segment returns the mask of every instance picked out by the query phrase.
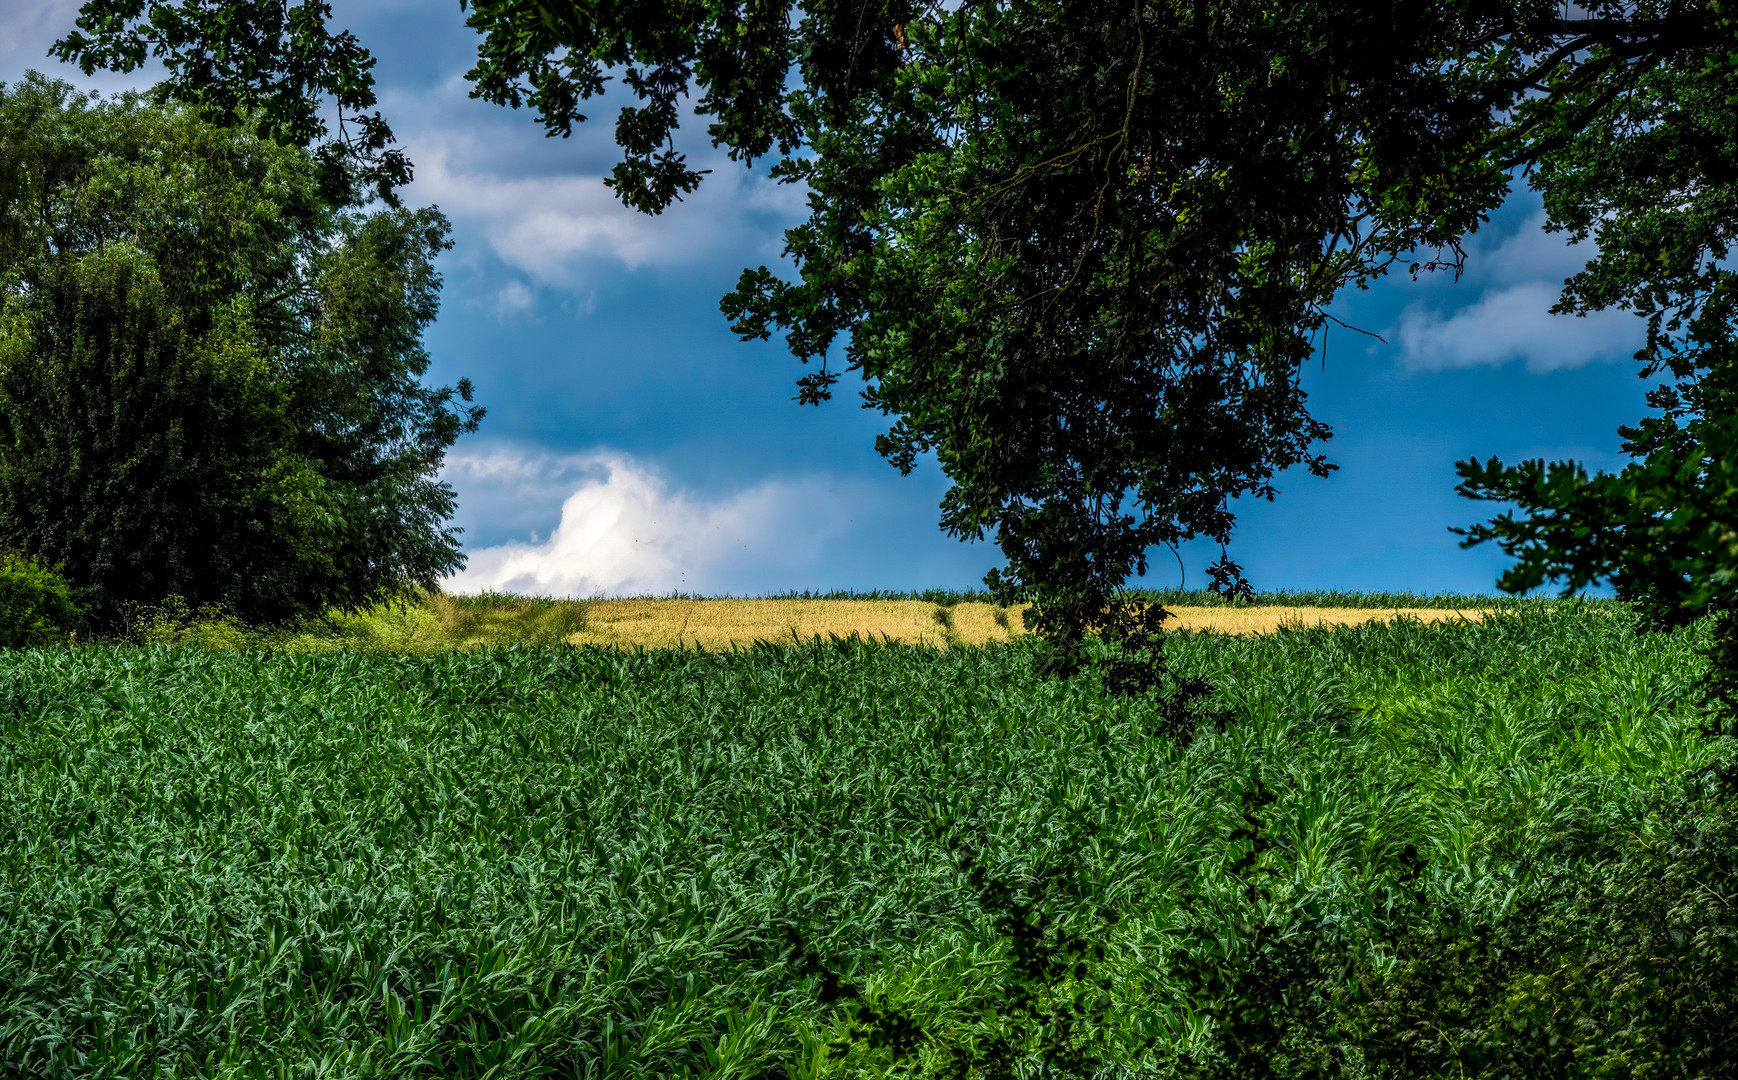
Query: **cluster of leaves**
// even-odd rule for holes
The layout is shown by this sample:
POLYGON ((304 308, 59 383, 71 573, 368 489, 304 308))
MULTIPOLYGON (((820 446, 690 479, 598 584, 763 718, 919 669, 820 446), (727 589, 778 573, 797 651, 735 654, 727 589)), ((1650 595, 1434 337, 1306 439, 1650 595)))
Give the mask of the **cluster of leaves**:
POLYGON ((71 586, 57 573, 37 559, 0 549, 0 648, 39 645, 68 641, 83 623, 82 614, 73 600, 71 586))
POLYGON ((450 518, 454 493, 434 476, 449 445, 480 420, 467 384, 437 389, 419 381, 430 362, 420 332, 437 314, 440 280, 432 261, 449 244, 447 223, 437 210, 340 213, 322 196, 320 165, 299 147, 280 145, 246 126, 216 127, 182 106, 154 106, 135 95, 86 100, 64 83, 33 75, 0 92, 0 541, 62 566, 99 624, 113 625, 126 607, 181 596, 194 609, 218 603, 248 622, 268 622, 332 607, 355 610, 417 583, 427 587, 462 563, 450 518))
POLYGON ((54 45, 50 55, 79 65, 87 76, 100 68, 131 73, 152 60, 164 65, 166 77, 151 92, 156 102, 191 102, 206 120, 223 126, 242 125, 279 144, 311 148, 315 184, 326 203, 339 206, 364 203, 377 196, 396 206, 396 189, 412 180, 411 164, 397 146, 389 125, 377 109, 372 70, 376 62, 351 33, 330 31, 331 5, 323 0, 197 0, 174 4, 134 0, 85 5, 75 30, 54 45), (337 124, 334 133, 324 114, 328 98, 337 124))
POLYGON ((1178 672, 1211 680, 1236 723, 1202 727, 1187 748, 1155 732, 1155 703, 1037 677, 1024 646, 948 651, 846 642, 719 654, 513 648, 411 656, 110 647, 8 653, 0 672, 0 1059, 22 1076, 304 1072, 386 1076, 870 1075, 1000 1061, 1026 1076, 1061 1030, 1071 1069, 1239 1076, 1274 1030, 1323 1038, 1272 1059, 1284 1075, 1452 1023, 1416 1060, 1479 1072, 1487 1044, 1536 1055, 1547 1075, 1597 1074, 1528 1029, 1502 1045, 1505 1002, 1545 992, 1538 1016, 1585 1045, 1629 1032, 1631 1075, 1695 1060, 1643 1037, 1674 1023, 1693 1041, 1715 1030, 1727 914, 1691 881, 1730 897, 1730 838, 1668 795, 1711 760, 1696 701, 1701 633, 1640 636, 1622 612, 1542 607, 1476 624, 1399 623, 1253 639, 1175 634, 1168 649, 1178 672), (793 961, 790 926, 834 979, 793 961), (1655 1003, 1631 976, 1654 978, 1671 1000, 1655 1003))
POLYGON ((1209 582, 1207 591, 1230 603, 1255 601, 1256 593, 1244 574, 1243 567, 1223 554, 1220 559, 1207 567, 1209 582))

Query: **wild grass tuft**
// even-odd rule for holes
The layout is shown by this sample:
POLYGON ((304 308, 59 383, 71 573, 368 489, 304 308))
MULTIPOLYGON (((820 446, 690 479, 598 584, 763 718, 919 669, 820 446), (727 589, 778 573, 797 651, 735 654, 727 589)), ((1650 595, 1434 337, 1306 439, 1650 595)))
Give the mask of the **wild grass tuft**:
POLYGON ((226 650, 259 650, 301 652, 356 650, 414 653, 515 644, 557 646, 588 627, 588 601, 487 593, 468 596, 417 592, 361 612, 331 612, 323 617, 277 627, 248 627, 220 608, 190 609, 176 597, 150 610, 134 612, 129 637, 142 643, 226 650))

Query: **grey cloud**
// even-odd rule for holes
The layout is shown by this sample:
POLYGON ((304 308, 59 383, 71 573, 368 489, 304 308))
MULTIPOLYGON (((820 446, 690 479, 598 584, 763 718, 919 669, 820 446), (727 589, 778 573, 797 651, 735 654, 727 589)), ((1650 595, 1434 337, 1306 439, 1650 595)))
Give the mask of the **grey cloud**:
POLYGON ((468 441, 464 451, 448 455, 441 476, 460 494, 459 510, 455 520, 469 543, 491 544, 548 533, 559 521, 561 504, 579 485, 604 478, 598 455, 555 452, 510 444, 468 441))

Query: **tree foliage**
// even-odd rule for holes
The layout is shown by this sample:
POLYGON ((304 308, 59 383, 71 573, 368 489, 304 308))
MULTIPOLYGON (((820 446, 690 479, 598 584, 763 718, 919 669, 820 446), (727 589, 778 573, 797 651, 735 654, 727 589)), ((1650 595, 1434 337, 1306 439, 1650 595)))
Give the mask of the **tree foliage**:
POLYGON ((448 244, 446 220, 435 210, 344 214, 322 195, 322 166, 309 153, 264 139, 251 127, 216 128, 183 107, 155 106, 132 94, 106 101, 76 97, 65 84, 33 76, 0 92, 0 320, 0 540, 63 567, 101 621, 112 622, 127 605, 179 596, 192 605, 221 604, 248 620, 272 621, 332 606, 356 608, 410 584, 429 585, 462 563, 450 518, 454 493, 433 477, 448 446, 482 414, 468 405, 469 387, 432 388, 419 381, 430 360, 419 337, 438 310, 439 279, 432 260, 448 244))
POLYGON ((1138 636, 1147 614, 1117 591, 1158 546, 1232 537, 1232 498, 1274 496, 1277 473, 1298 463, 1323 476, 1332 468, 1313 446, 1330 432, 1309 414, 1296 375, 1328 324, 1323 308, 1342 284, 1380 275, 1403 250, 1450 244, 1501 196, 1502 175, 1467 152, 1491 126, 1490 111, 1457 93, 1472 65, 1444 62, 1443 39, 1469 28, 1466 18, 1426 6, 1297 5, 1254 19, 1222 3, 1175 9, 1123 3, 938 5, 699 5, 653 34, 627 10, 534 28, 531 4, 482 2, 471 10, 486 40, 474 75, 480 95, 540 108, 546 124, 566 125, 612 63, 641 100, 617 124, 625 158, 612 179, 627 204, 657 211, 701 179, 670 147, 677 96, 693 82, 712 137, 743 158, 778 151, 773 175, 811 190, 811 219, 786 234, 796 281, 762 267, 746 273, 723 307, 745 339, 782 332, 793 353, 817 367, 799 382, 801 401, 822 402, 851 371, 865 379, 864 402, 893 418, 876 448, 904 472, 931 452, 953 483, 942 505, 942 527, 961 538, 994 534, 1009 563, 990 583, 1003 597, 1032 599, 1031 618, 1072 667, 1086 632, 1116 625, 1138 636))
POLYGON ((392 203, 396 188, 411 181, 411 168, 386 121, 376 109, 372 73, 375 61, 350 32, 330 33, 331 5, 323 0, 188 0, 174 4, 151 0, 118 0, 86 6, 76 28, 50 50, 57 59, 77 63, 88 76, 99 68, 131 73, 153 59, 166 67, 166 77, 152 92, 157 100, 194 103, 206 120, 221 124, 244 124, 271 141, 312 148, 316 185, 327 202, 342 205, 378 196, 392 203), (325 116, 328 110, 336 121, 336 132, 325 116))
MULTIPOLYGON (((991 585, 1032 600, 1035 625, 1074 652, 1087 630, 1146 617, 1118 591, 1154 549, 1199 537, 1229 542, 1236 497, 1273 497, 1279 473, 1298 464, 1321 476, 1333 468, 1317 450, 1330 431, 1309 414, 1297 371, 1325 343, 1332 297, 1394 268, 1460 268, 1460 239, 1506 196, 1518 168, 1545 192, 1551 228, 1598 234, 1608 253, 1569 284, 1563 310, 1627 306, 1651 320, 1645 363, 1679 378, 1630 444, 1659 468, 1635 474, 1635 491, 1682 506, 1659 485, 1676 476, 1703 492, 1721 486, 1675 464, 1723 380, 1711 377, 1728 300, 1717 284, 1728 203, 1733 28, 1723 0, 1442 0, 1192 0, 997 0, 960 4, 899 0, 690 0, 684 3, 468 0, 469 23, 483 36, 471 77, 478 97, 535 110, 549 133, 566 135, 612 78, 634 97, 615 123, 623 155, 608 181, 628 206, 657 213, 703 181, 675 140, 689 105, 734 160, 773 156, 772 174, 809 190, 811 217, 786 234, 793 277, 751 269, 722 305, 743 338, 780 334, 812 370, 799 381, 799 400, 819 403, 851 372, 864 379, 863 402, 892 418, 877 448, 904 471, 932 452, 951 482, 941 524, 959 537, 994 534, 1009 562, 991 585)), ((1571 467, 1546 491, 1543 469, 1465 468, 1466 492, 1554 510, 1529 524, 1500 523, 1470 539, 1503 538, 1524 559, 1509 586, 1558 570, 1617 573, 1603 536, 1627 551, 1640 536, 1619 480, 1582 485, 1571 467), (1557 519, 1573 534, 1546 539, 1557 519)), ((171 1, 90 0, 66 54, 91 60, 138 44, 163 13, 196 8, 171 1)), ((1214 580, 1238 592, 1228 557, 1214 580)))
POLYGON ((1738 26, 1718 5, 1711 5, 1709 40, 1642 63, 1623 63, 1614 45, 1594 48, 1585 67, 1597 73, 1565 97, 1595 118, 1572 128, 1560 115, 1539 115, 1539 138, 1551 145, 1531 179, 1543 194, 1552 227, 1597 242, 1598 254, 1567 283, 1555 311, 1579 314, 1617 306, 1645 319, 1647 338, 1637 356, 1644 378, 1666 377, 1647 398, 1657 413, 1620 431, 1625 451, 1638 460, 1619 474, 1592 476, 1574 462, 1462 462, 1462 490, 1471 497, 1519 503, 1525 516, 1510 513, 1468 531, 1468 543, 1495 541, 1519 561, 1502 578, 1504 588, 1521 592, 1557 578, 1573 590, 1609 577, 1624 597, 1644 602, 1661 617, 1675 622, 1731 600, 1738 553, 1731 496, 1738 484, 1732 452, 1738 431, 1738 351, 1733 340, 1738 284, 1728 258, 1738 225, 1738 148, 1730 124, 1738 94, 1738 26))
POLYGON ((69 636, 76 633, 82 621, 81 614, 73 601, 71 585, 37 559, 0 549, 0 648, 41 645, 67 641, 69 636))
MULTIPOLYGON (((676 96, 693 82, 713 139, 748 157, 779 149, 774 174, 810 187, 812 218, 787 234, 798 281, 752 271, 724 304, 744 337, 784 330, 794 353, 821 366, 801 382, 804 400, 826 398, 844 369, 866 378, 865 401, 896 418, 879 449, 904 470, 932 450, 952 480, 942 524, 960 536, 995 532, 1010 565, 996 584, 1034 599, 1037 626, 1063 641, 1095 626, 1138 627, 1145 614, 1114 594, 1151 548, 1201 536, 1229 540, 1231 498, 1273 495, 1275 473, 1297 463, 1321 475, 1331 468, 1311 447, 1329 432, 1309 416, 1295 377, 1327 328, 1326 305, 1345 284, 1364 285, 1416 249, 1438 252, 1425 266, 1460 265, 1459 242, 1506 193, 1517 165, 1545 192, 1551 226, 1580 237, 1597 228, 1609 254, 1570 283, 1561 311, 1625 306, 1650 319, 1649 367, 1660 368, 1674 330, 1725 318, 1713 284, 1724 243, 1691 238, 1735 220, 1720 177, 1728 177, 1732 25, 1718 0, 1602 0, 1572 8, 1543 2, 1085 3, 690 5, 660 25, 633 4, 534 23, 529 0, 479 0, 471 22, 487 36, 474 77, 483 96, 539 107, 547 124, 566 124, 613 63, 644 104, 623 113, 617 186, 629 204, 656 210, 700 181, 670 150, 676 96), (1700 291, 1712 302, 1689 308, 1667 297, 1700 291)), ((1666 415, 1640 428, 1646 446, 1669 444, 1684 413, 1702 414, 1714 389, 1687 354, 1674 360, 1682 387, 1655 397, 1666 415)), ((1674 459, 1634 489, 1678 507, 1668 479, 1687 475, 1674 459)), ((1648 586, 1650 596, 1716 577, 1708 566, 1648 586)), ((1581 542, 1542 549, 1613 568, 1581 542)), ((1239 592, 1227 558, 1214 582, 1239 592)))

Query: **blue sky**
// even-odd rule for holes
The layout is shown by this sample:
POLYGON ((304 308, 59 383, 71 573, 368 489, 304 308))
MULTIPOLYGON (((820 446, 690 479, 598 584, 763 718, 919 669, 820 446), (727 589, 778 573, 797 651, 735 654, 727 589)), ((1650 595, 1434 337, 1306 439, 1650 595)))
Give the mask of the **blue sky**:
MULTIPOLYGON (((938 531, 936 506, 946 482, 932 464, 903 479, 870 448, 882 418, 856 408, 850 394, 816 410, 790 401, 800 366, 776 343, 740 344, 716 307, 744 265, 778 264, 783 229, 802 216, 801 194, 732 165, 697 138, 683 149, 715 171, 688 201, 656 219, 624 211, 600 181, 614 159, 612 106, 601 102, 571 140, 546 139, 531 116, 468 99, 464 77, 476 47, 455 0, 337 0, 335 17, 377 55, 381 104, 417 168, 407 201, 438 205, 453 219, 455 248, 444 257, 444 311, 428 336, 437 381, 470 376, 489 412, 480 433, 460 441, 445 473, 457 489, 470 565, 452 586, 577 595, 683 592, 753 594, 791 589, 973 587, 997 560, 992 543, 960 544, 938 531)), ((1404 274, 1339 300, 1334 313, 1387 339, 1386 343, 1338 329, 1303 379, 1313 412, 1337 431, 1325 450, 1341 469, 1326 481, 1288 473, 1277 502, 1242 505, 1232 552, 1258 588, 1489 592, 1504 563, 1496 550, 1461 551, 1448 529, 1489 512, 1454 495, 1453 461, 1469 456, 1580 458, 1594 468, 1620 466, 1615 428, 1642 415, 1644 389, 1630 360, 1641 326, 1623 312, 1578 319, 1545 314, 1558 286, 1586 257, 1541 230, 1537 198, 1520 191, 1471 242, 1468 272, 1457 284, 1441 274, 1413 283, 1404 274)), ((71 26, 78 0, 8 0, 0 14, 0 81, 34 68, 103 90, 148 83, 149 75, 88 79, 45 58, 48 44, 71 26)), ((1217 547, 1198 546, 1154 558, 1152 583, 1201 585, 1217 547)))

